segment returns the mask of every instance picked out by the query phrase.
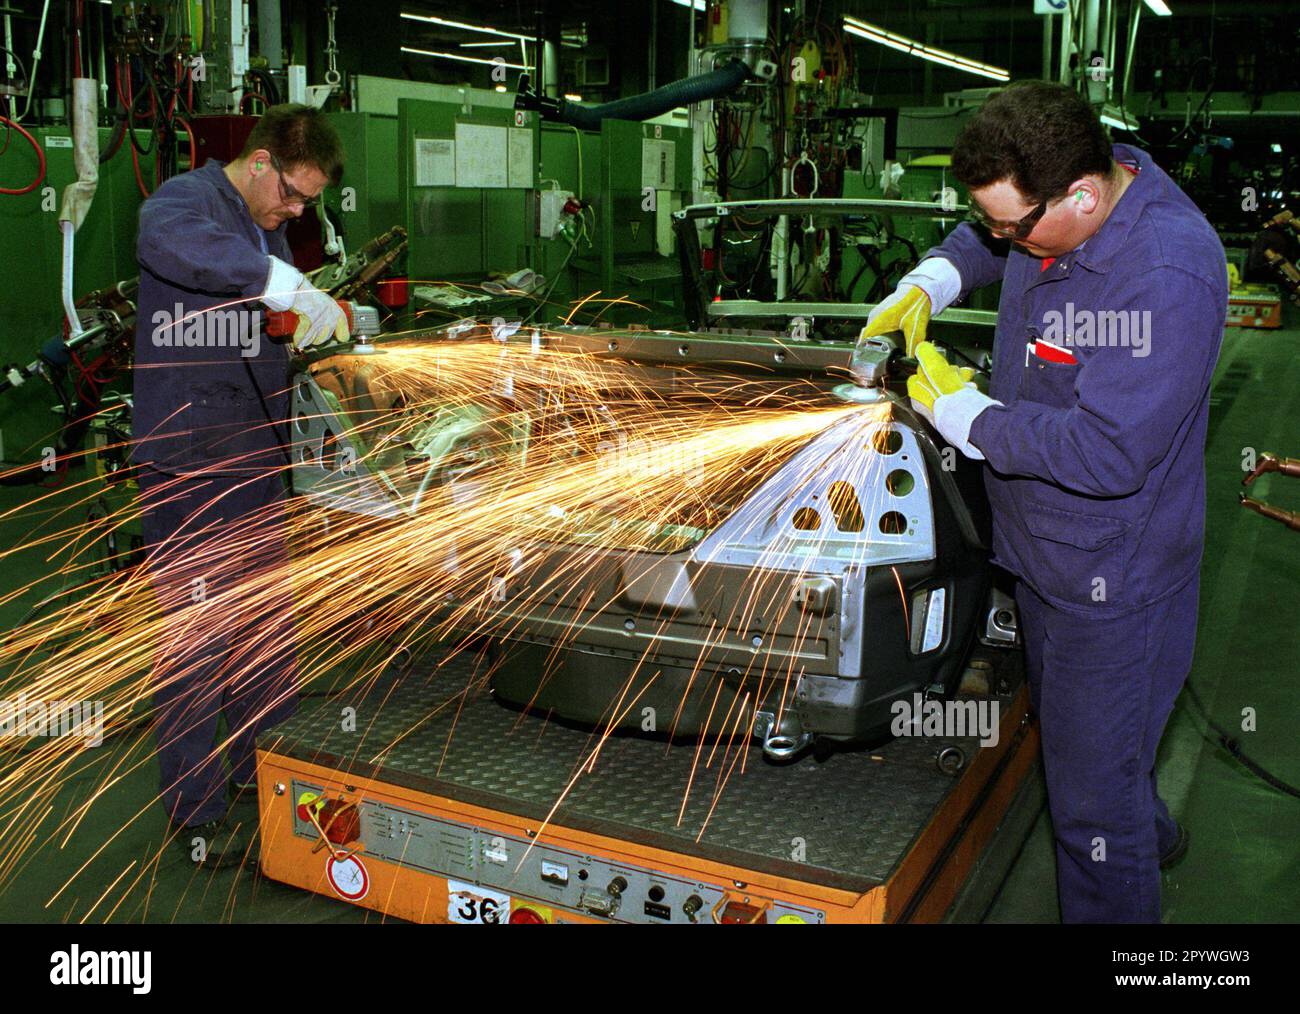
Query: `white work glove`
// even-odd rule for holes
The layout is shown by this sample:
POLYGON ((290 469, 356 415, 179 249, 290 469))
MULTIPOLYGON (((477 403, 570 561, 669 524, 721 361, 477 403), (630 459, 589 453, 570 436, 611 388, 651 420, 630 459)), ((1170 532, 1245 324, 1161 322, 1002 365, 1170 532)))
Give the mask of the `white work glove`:
POLYGON ((926 339, 929 320, 943 311, 957 299, 962 289, 961 277, 952 262, 940 257, 929 257, 900 280, 895 290, 872 309, 859 336, 859 344, 867 338, 898 330, 904 333, 906 343, 905 354, 912 356, 917 345, 926 339), (923 293, 929 300, 918 298, 923 293))
POLYGON ((922 289, 929 296, 932 316, 936 316, 944 311, 961 295, 962 279, 955 265, 944 257, 932 256, 923 260, 911 271, 900 280, 894 294, 877 306, 868 320, 902 290, 904 286, 913 285, 922 289))
POLYGON ((267 287, 261 298, 263 303, 275 311, 290 310, 298 316, 298 323, 293 336, 293 347, 302 351, 333 338, 341 343, 349 339, 349 329, 346 315, 334 299, 309 283, 303 274, 290 264, 272 256, 267 287))
POLYGON ((984 454, 970 442, 970 431, 975 418, 988 407, 1002 404, 979 391, 972 385, 952 394, 938 398, 933 406, 934 425, 944 439, 967 457, 976 460, 984 460, 984 454))

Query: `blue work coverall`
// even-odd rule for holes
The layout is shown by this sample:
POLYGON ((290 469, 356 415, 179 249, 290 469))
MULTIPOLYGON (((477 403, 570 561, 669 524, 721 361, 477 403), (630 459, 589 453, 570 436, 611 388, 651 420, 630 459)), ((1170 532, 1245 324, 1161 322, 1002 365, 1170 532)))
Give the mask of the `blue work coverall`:
POLYGON ((1224 251, 1216 233, 1190 199, 1142 150, 1116 144, 1113 157, 1138 172, 1100 229, 1082 246, 1052 261, 1032 257, 963 223, 929 254, 947 259, 959 269, 963 292, 1002 281, 989 394, 999 402, 974 418, 969 439, 986 457, 985 479, 993 516, 993 561, 1020 578, 1017 597, 1034 705, 1039 715, 1049 803, 1056 838, 1061 914, 1066 922, 1157 922, 1161 916, 1158 860, 1176 841, 1176 827, 1157 792, 1154 770, 1157 745, 1192 662, 1204 524, 1204 458, 1211 379, 1222 340, 1228 294, 1224 251), (1026 350, 1039 337, 1070 350, 1078 364, 1045 361, 1026 350))
POLYGON ((272 233, 262 230, 216 160, 167 181, 141 206, 137 252, 140 269, 134 373, 133 459, 139 467, 146 560, 165 626, 155 659, 153 679, 162 802, 175 824, 199 824, 225 813, 224 746, 234 781, 253 780, 257 731, 289 716, 296 705, 294 639, 285 529, 289 350, 262 334, 259 297, 268 286, 269 254, 291 262, 283 226, 272 233), (222 715, 228 724, 225 741, 215 742, 222 715), (245 581, 258 580, 257 594, 246 593, 245 581), (220 328, 205 326, 224 313, 220 328))

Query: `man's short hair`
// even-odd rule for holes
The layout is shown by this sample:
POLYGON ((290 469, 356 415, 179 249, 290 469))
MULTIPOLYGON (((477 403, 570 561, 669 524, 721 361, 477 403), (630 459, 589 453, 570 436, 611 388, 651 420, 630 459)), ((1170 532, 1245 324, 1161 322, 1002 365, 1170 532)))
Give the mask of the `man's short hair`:
POLYGON ((282 104, 268 108, 253 127, 240 157, 245 157, 262 148, 275 156, 284 170, 289 171, 304 165, 312 166, 320 170, 333 186, 337 186, 343 176, 344 154, 340 139, 324 113, 315 107, 299 104, 282 104))
POLYGON ((1082 95, 1066 85, 1039 81, 1022 81, 1009 85, 986 102, 960 132, 951 155, 955 178, 972 190, 1008 179, 1029 202, 1036 203, 1064 195, 1071 183, 1088 174, 1107 175, 1113 166, 1111 142, 1097 115, 1082 95))

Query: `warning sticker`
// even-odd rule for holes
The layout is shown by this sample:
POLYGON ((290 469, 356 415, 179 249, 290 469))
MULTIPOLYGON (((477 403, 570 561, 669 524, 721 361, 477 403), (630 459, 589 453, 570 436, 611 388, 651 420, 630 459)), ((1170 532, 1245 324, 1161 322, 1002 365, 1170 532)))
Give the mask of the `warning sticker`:
POLYGON ((347 901, 359 901, 368 894, 370 883, 368 872, 358 856, 351 856, 339 861, 332 856, 328 856, 326 862, 326 874, 332 889, 347 901))

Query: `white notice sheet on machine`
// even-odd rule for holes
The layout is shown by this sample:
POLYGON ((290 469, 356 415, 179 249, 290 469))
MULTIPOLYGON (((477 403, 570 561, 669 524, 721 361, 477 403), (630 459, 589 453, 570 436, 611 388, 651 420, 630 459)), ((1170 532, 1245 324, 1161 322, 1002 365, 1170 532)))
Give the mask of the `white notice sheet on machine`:
POLYGON ((658 190, 675 190, 675 166, 676 158, 674 140, 643 138, 642 147, 642 187, 658 190))
POLYGON ((513 188, 533 189, 535 185, 533 163, 533 133, 530 128, 509 128, 508 155, 508 185, 513 188))
POLYGON ((416 138, 414 142, 415 156, 414 186, 455 186, 455 176, 454 142, 448 139, 416 138))
POLYGON ((457 186, 481 188, 505 188, 508 184, 508 131, 506 127, 461 123, 457 122, 455 136, 455 165, 457 186))

